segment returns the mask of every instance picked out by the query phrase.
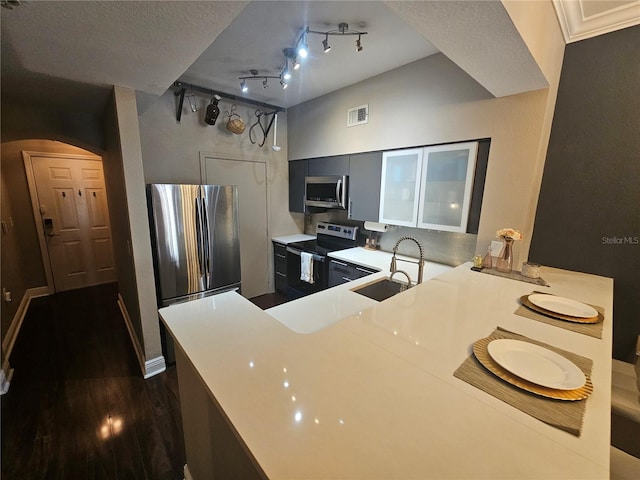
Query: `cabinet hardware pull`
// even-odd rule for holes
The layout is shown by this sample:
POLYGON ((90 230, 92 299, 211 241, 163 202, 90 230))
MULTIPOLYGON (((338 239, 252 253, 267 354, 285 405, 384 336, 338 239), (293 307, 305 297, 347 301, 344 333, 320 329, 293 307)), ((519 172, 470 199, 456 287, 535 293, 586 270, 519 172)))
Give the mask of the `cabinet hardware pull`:
POLYGON ((356 270, 366 273, 371 274, 377 272, 369 270, 358 267, 356 267, 356 270))
POLYGON ((348 265, 348 264, 335 260, 332 259, 331 262, 342 266, 347 267, 348 265))
POLYGON ((66 192, 62 192, 62 197, 65 198, 66 198, 66 192))
POLYGON ((78 190, 78 193, 81 198, 82 194, 81 190, 78 190))
POLYGON ((352 281, 352 279, 347 277, 342 277, 342 280, 344 280, 348 282, 352 281))
POLYGON ((286 274, 280 272, 276 272, 276 274, 282 277, 286 277, 286 274))
POLYGON ((276 257, 283 258, 287 259, 286 258, 286 255, 278 254, 276 254, 276 257))

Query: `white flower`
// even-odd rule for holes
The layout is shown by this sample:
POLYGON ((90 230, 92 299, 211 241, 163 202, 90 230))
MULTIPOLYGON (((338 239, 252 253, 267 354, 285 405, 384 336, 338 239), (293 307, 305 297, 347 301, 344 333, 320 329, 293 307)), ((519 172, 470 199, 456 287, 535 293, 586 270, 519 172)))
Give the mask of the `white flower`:
POLYGON ((512 228, 505 228, 498 230, 496 233, 496 237, 502 238, 506 238, 514 240, 521 240, 522 236, 521 232, 512 228))

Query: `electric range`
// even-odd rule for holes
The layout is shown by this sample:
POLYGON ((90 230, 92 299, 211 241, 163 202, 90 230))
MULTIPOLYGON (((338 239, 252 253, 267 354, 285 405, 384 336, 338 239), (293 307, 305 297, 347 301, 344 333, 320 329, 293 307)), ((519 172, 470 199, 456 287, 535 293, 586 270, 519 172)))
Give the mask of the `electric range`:
POLYGON ((323 222, 319 222, 316 228, 316 239, 287 244, 287 298, 292 299, 308 295, 327 288, 328 284, 328 263, 325 258, 331 252, 355 247, 358 227, 341 225, 323 222), (302 252, 309 254, 311 266, 309 275, 301 275, 305 270, 305 260, 302 252))

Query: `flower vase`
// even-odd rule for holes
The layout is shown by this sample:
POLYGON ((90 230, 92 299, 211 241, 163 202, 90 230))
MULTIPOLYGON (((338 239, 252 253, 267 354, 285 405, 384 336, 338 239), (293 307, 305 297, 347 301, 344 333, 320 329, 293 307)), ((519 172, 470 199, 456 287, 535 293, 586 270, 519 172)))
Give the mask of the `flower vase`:
POLYGON ((513 261, 513 255, 512 248, 514 239, 509 238, 504 238, 504 247, 499 258, 497 259, 496 268, 498 271, 507 273, 512 271, 513 261))

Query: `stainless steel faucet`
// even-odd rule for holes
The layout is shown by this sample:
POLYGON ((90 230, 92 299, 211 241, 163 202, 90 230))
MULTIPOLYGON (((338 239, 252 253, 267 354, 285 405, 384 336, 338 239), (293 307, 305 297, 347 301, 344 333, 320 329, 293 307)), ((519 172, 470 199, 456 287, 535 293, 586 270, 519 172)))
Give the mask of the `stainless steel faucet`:
POLYGON ((401 242, 405 240, 410 240, 416 243, 419 249, 419 254, 420 254, 418 262, 414 262, 407 260, 400 259, 400 261, 411 263, 418 263, 418 275, 417 284, 422 283, 423 277, 423 273, 425 260, 424 255, 424 249, 420 242, 413 237, 408 236, 404 236, 399 239, 396 243, 393 249, 393 254, 390 267, 390 271, 393 275, 397 270, 397 258, 396 258, 398 247, 401 242))

